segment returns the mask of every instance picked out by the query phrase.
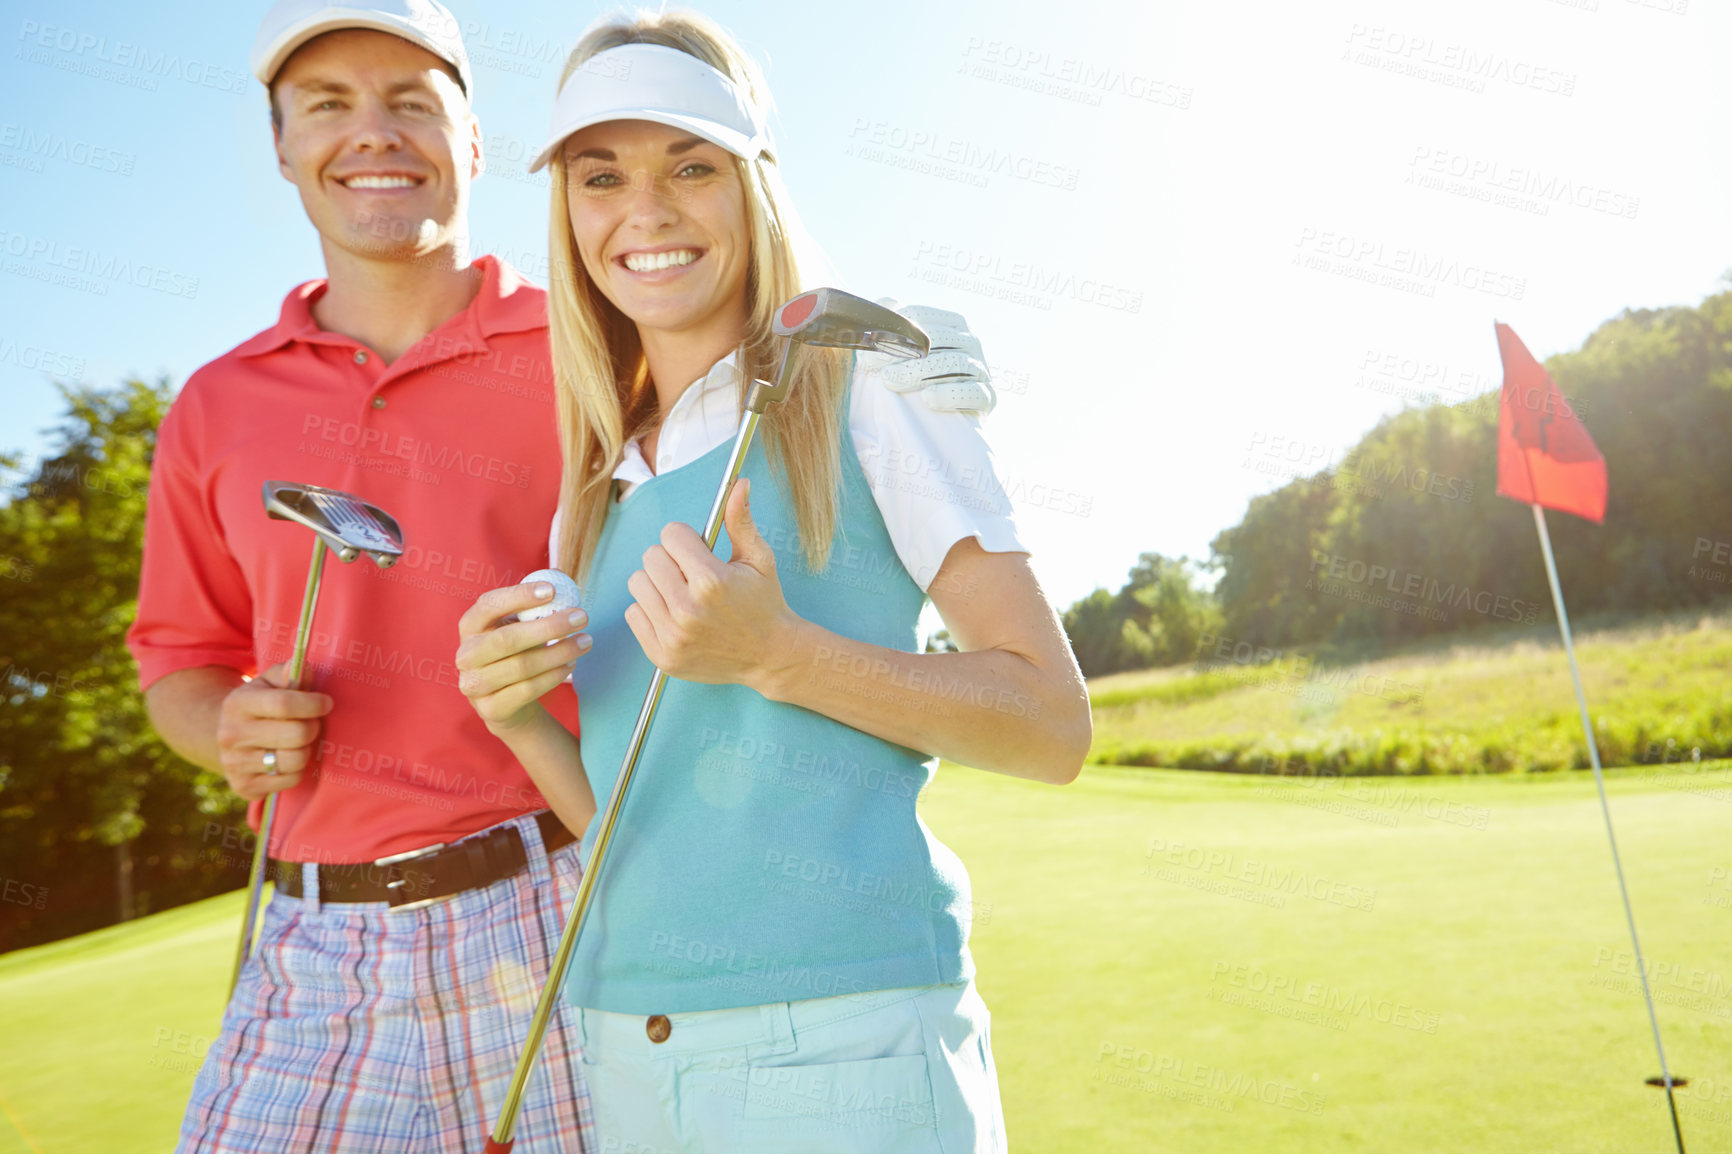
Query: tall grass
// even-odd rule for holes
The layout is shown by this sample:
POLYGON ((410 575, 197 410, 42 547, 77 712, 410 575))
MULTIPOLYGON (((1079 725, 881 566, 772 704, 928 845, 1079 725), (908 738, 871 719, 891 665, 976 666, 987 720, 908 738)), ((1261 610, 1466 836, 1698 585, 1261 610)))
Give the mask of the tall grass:
MULTIPOLYGON (((1090 759, 1098 763, 1289 775, 1448 774, 1552 771, 1589 766, 1574 694, 1561 644, 1539 630, 1487 634, 1354 660, 1329 652, 1289 653, 1263 665, 1219 663, 1190 668, 1115 675, 1090 682, 1097 738, 1090 759)), ((1732 612, 1602 622, 1577 636, 1577 653, 1602 761, 1608 765, 1690 762, 1732 755, 1732 612)))

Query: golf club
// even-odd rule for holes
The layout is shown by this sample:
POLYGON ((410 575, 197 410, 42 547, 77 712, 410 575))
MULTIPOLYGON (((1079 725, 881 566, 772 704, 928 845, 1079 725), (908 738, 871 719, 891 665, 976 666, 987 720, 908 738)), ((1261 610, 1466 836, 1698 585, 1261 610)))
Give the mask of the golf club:
MULTIPOLYGON (((314 612, 319 595, 326 552, 334 552, 344 564, 367 553, 381 569, 391 567, 403 553, 402 533, 396 520, 381 509, 352 495, 319 486, 270 481, 263 485, 263 504, 269 518, 290 521, 313 531, 315 538, 285 689, 300 689, 314 612)), ((249 875, 249 896, 243 920, 229 990, 232 996, 243 964, 250 953, 256 926, 278 791, 266 795, 249 875)))
MULTIPOLYGON (((805 293, 780 306, 771 330, 784 341, 774 384, 756 379, 750 386, 735 441, 702 535, 706 546, 713 550, 721 529, 726 503, 767 406, 787 398, 796 362, 795 344, 885 352, 905 357, 926 355, 930 345, 919 326, 889 309, 828 286, 805 293)), ((514 1131, 523 1096, 536 1065, 561 987, 596 888, 607 850, 667 678, 659 668, 654 671, 607 806, 600 816, 596 837, 531 1024, 530 1032, 495 1126, 485 1146, 485 1154, 504 1154, 514 1146, 514 1131)))

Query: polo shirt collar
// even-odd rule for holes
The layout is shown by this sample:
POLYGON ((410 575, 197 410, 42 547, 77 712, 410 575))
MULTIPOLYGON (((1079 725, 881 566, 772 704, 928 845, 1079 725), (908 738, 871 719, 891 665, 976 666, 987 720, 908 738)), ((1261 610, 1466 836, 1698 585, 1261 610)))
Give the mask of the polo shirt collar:
MULTIPOLYGON (((472 263, 484 272, 483 284, 467 308, 440 327, 454 324, 478 346, 496 334, 532 330, 547 326, 544 297, 517 270, 497 257, 483 254, 472 263)), ((295 341, 332 344, 354 344, 352 338, 321 329, 311 315, 312 304, 325 292, 329 279, 317 279, 298 286, 285 297, 277 324, 243 343, 235 351, 240 356, 254 356, 273 352, 295 341)))
POLYGON ((710 395, 724 389, 736 390, 739 376, 737 365, 738 350, 736 349, 721 359, 701 378, 688 387, 676 401, 669 416, 693 405, 707 407, 711 402, 710 395))

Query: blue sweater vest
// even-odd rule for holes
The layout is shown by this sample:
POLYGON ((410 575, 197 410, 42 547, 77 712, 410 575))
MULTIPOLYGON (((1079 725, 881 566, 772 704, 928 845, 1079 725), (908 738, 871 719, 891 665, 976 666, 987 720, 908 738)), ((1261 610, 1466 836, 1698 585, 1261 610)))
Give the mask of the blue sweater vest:
MULTIPOLYGON (((670 679, 651 728, 565 988, 570 1003, 601 1010, 646 1014, 710 1010, 968 980, 974 973, 968 950, 969 886, 963 865, 918 818, 915 804, 937 761, 799 707, 775 703, 742 686, 697 684, 670 679)), ((668 522, 683 521, 701 530, 732 446, 732 440, 697 460, 640 484, 625 501, 612 505, 583 594, 595 647, 576 666, 583 763, 599 804, 609 796, 653 669, 622 617, 632 599, 625 584, 668 522)), ((845 637, 912 652, 924 594, 900 563, 851 445, 843 435, 840 518, 827 568, 815 574, 806 567, 787 490, 773 475, 759 440, 741 473, 752 480, 752 517, 776 555, 783 593, 795 613, 845 637)), ((831 660, 814 664, 812 675, 870 694, 883 671, 840 668, 831 660)), ((593 822, 581 847, 586 861, 597 824, 593 822)), ((717 556, 732 555, 724 528, 717 556)))

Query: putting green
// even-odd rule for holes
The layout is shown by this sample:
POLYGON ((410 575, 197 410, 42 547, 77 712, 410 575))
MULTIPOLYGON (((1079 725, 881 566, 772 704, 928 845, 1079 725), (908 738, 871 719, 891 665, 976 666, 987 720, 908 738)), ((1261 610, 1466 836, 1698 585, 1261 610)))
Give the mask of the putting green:
MULTIPOLYGON (((1305 781, 1094 768, 1064 791, 946 766, 922 804, 928 822, 968 862, 975 881, 978 983, 994 1015, 994 1041, 1012 1144, 1023 1151, 1658 1151, 1672 1148, 1662 1093, 1641 1083, 1657 1071, 1591 776, 1305 781)), ((0 958, 0 1154, 170 1150, 198 1057, 215 1030, 240 901, 236 893, 109 930, 0 958)), ((1691 1154, 1732 1147, 1732 775, 1725 761, 1691 771, 1614 773, 1613 810, 1673 1070, 1693 1079, 1679 1100, 1691 1154)))

